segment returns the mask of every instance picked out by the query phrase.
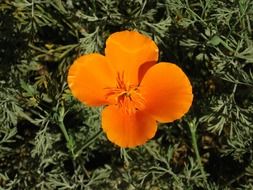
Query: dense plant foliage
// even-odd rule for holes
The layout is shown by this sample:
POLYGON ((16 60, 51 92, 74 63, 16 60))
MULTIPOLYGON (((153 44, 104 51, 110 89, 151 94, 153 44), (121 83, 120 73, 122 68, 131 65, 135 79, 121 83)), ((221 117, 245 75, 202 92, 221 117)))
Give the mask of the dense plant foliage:
POLYGON ((136 189, 183 189, 208 189, 212 190, 225 189, 253 189, 253 27, 253 0, 123 0, 1 0, 0 6, 0 189, 10 190, 15 189, 136 189), (161 125, 155 137, 145 145, 132 149, 120 149, 107 140, 100 126, 100 108, 90 108, 80 103, 71 95, 66 82, 66 77, 69 67, 75 58, 82 54, 94 52, 103 53, 106 38, 113 32, 127 29, 136 30, 149 36, 158 44, 160 51, 160 60, 178 64, 188 75, 193 86, 194 100, 191 109, 185 117, 175 122, 161 125))

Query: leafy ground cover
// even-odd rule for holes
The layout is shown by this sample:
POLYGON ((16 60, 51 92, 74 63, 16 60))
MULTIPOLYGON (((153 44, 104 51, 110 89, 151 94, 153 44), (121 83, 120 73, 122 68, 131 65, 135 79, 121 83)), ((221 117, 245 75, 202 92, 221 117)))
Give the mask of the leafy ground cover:
POLYGON ((206 189, 215 190, 222 189, 253 190, 253 27, 253 0, 124 0, 1 0, 0 5, 0 189, 8 190, 17 189, 23 190, 38 189, 71 189, 75 190, 90 189, 120 189, 124 190, 143 189, 157 190, 164 189, 206 189), (194 100, 191 109, 185 117, 172 123, 161 124, 155 137, 143 146, 132 149, 121 149, 108 141, 100 128, 100 108, 90 108, 77 101, 71 94, 66 82, 66 77, 69 67, 75 58, 82 54, 94 52, 103 53, 106 38, 113 32, 127 29, 136 30, 150 36, 160 48, 160 60, 176 63, 187 73, 193 86, 194 100))

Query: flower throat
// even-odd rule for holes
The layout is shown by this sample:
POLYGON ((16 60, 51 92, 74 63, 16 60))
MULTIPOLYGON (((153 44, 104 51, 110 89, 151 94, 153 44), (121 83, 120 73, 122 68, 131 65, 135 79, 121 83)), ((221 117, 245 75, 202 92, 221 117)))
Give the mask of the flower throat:
POLYGON ((116 82, 116 86, 114 87, 110 87, 106 88, 107 92, 106 94, 106 98, 114 104, 118 106, 122 111, 126 113, 131 114, 135 113, 138 110, 140 110, 144 108, 144 99, 140 93, 139 90, 139 86, 135 85, 129 84, 124 77, 124 73, 117 73, 116 82))

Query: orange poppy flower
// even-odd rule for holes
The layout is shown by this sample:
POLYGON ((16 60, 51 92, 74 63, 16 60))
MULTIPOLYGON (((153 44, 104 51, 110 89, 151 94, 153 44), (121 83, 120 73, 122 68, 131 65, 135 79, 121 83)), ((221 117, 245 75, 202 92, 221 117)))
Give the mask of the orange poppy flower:
POLYGON ((143 144, 155 135, 157 128, 157 121, 162 122, 170 122, 180 118, 188 111, 193 99, 191 84, 183 71, 176 65, 171 63, 163 62, 156 64, 158 57, 158 48, 154 42, 146 36, 134 31, 123 31, 112 34, 106 41, 105 55, 95 53, 82 56, 75 60, 74 64, 70 67, 68 75, 68 84, 74 96, 82 102, 90 106, 106 106, 102 112, 102 127, 109 140, 121 147, 132 147, 143 144))

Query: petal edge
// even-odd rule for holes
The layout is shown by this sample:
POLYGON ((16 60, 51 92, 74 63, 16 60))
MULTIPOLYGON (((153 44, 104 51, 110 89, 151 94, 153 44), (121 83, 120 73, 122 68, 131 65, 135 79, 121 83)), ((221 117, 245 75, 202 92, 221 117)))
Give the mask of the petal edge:
POLYGON ((123 111, 118 107, 114 105, 110 105, 103 110, 102 115, 102 127, 106 134, 109 140, 114 143, 121 147, 133 147, 144 144, 148 140, 154 136, 157 129, 157 125, 155 120, 150 116, 142 112, 138 112, 138 111, 134 114, 128 114, 123 111))
POLYGON ((177 65, 170 63, 163 62, 155 65, 150 68, 145 75, 141 83, 140 87, 140 91, 144 98, 146 106, 144 111, 151 114, 156 119, 160 122, 171 122, 182 117, 189 109, 192 103, 193 97, 192 91, 192 87, 189 80, 183 71, 177 65))
POLYGON ((139 83, 138 70, 141 65, 147 62, 152 63, 150 66, 154 65, 158 59, 158 52, 159 54, 158 48, 152 39, 147 36, 135 31, 129 31, 125 31, 117 32, 110 35, 106 42, 105 55, 108 59, 113 68, 115 68, 116 72, 122 73, 123 71, 126 78, 126 80, 130 83, 134 85, 139 83))
POLYGON ((97 106, 104 105, 108 103, 105 97, 105 92, 106 94, 105 88, 109 87, 114 84, 114 79, 113 74, 107 62, 105 57, 99 54, 95 53, 94 54, 90 54, 82 56, 76 59, 72 65, 70 66, 67 79, 69 87, 73 95, 82 102, 87 104, 91 106, 97 106))

